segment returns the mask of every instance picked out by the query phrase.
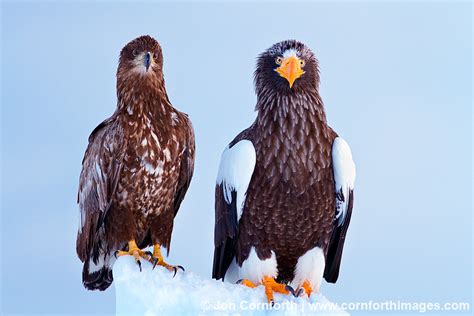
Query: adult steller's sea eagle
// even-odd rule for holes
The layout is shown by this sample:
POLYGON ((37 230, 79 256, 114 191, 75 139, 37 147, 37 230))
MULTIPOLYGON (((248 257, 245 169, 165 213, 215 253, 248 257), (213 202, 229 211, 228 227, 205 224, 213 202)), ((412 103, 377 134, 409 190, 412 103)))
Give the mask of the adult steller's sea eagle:
POLYGON ((169 101, 164 84, 162 50, 158 42, 150 36, 140 36, 129 43, 121 50, 117 75, 117 108, 114 114, 96 127, 89 137, 89 144, 83 160, 78 195, 78 201, 80 208, 80 224, 77 239, 77 253, 83 264, 83 283, 86 288, 92 290, 105 290, 113 282, 112 267, 116 256, 133 255, 141 270, 140 257, 150 261, 155 265, 160 265, 175 273, 180 266, 172 266, 165 262, 161 253, 161 245, 169 249, 174 219, 191 181, 194 164, 194 132, 187 115, 175 109, 169 101), (140 250, 150 245, 154 246, 153 253, 140 250))
POLYGON ((329 282, 337 282, 344 242, 352 211, 355 167, 349 145, 328 126, 322 101, 319 92, 319 77, 318 62, 310 49, 300 42, 289 40, 275 44, 259 56, 255 73, 255 85, 257 97, 256 110, 258 114, 254 123, 235 138, 223 152, 218 175, 215 196, 216 219, 215 224, 215 247, 213 269, 213 278, 242 279, 238 282, 251 287, 263 284, 268 302, 273 302, 273 292, 292 293, 297 296, 319 291, 323 276, 329 282))

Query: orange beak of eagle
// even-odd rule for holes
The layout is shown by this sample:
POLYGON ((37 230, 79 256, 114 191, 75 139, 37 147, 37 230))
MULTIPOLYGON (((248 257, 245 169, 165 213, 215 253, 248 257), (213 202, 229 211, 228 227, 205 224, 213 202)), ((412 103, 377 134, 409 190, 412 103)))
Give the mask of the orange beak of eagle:
POLYGON ((294 84, 295 80, 302 76, 305 72, 301 69, 303 62, 302 60, 295 56, 291 56, 282 60, 280 67, 274 70, 277 71, 281 77, 285 78, 289 83, 290 88, 292 88, 293 84, 294 84))

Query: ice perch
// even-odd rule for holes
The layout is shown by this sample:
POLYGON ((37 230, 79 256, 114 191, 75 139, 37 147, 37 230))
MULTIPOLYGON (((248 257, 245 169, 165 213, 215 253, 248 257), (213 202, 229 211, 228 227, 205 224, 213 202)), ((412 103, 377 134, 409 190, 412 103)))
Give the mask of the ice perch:
POLYGON ((255 315, 268 314, 270 308, 280 315, 299 315, 303 314, 316 315, 349 315, 334 305, 322 295, 313 294, 310 299, 306 298, 295 298, 287 295, 275 294, 275 307, 271 307, 267 304, 264 292, 261 288, 251 289, 241 285, 236 285, 203 277, 188 271, 184 273, 178 273, 175 278, 165 269, 157 266, 153 271, 150 263, 144 261, 142 272, 140 272, 132 257, 121 257, 116 262, 113 270, 116 293, 116 315, 212 315, 235 314, 255 315))

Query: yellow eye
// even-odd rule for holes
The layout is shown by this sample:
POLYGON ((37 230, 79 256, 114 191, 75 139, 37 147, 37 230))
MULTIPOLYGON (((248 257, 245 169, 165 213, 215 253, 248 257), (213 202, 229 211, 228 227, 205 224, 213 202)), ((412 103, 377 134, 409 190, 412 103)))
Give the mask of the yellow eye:
POLYGON ((283 60, 282 57, 277 57, 275 61, 275 62, 277 65, 281 65, 283 60))
POLYGON ((304 60, 300 60, 300 66, 303 67, 305 66, 305 61, 304 60))

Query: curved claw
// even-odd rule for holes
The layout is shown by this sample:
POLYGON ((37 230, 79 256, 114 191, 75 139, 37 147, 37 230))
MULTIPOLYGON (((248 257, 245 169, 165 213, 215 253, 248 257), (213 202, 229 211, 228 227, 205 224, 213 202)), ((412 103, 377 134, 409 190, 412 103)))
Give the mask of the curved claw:
POLYGON ((271 299, 269 303, 270 303, 271 307, 274 307, 275 304, 274 299, 271 299))
POLYGON ((176 276, 178 269, 181 269, 184 273, 185 269, 180 265, 176 265, 178 266, 173 266, 174 273, 173 278, 176 276))
POLYGON ((139 266, 140 272, 142 272, 142 268, 141 261, 140 260, 136 260, 137 265, 139 266))
POLYGON ((289 285, 287 285, 286 284, 285 289, 291 293, 294 297, 298 297, 297 296, 294 289, 289 285))
POLYGON ((152 256, 152 261, 153 267, 152 265, 152 270, 155 269, 156 266, 159 260, 157 258, 153 257, 152 256))
POLYGON ((148 251, 146 251, 143 253, 147 255, 151 258, 153 258, 153 256, 152 252, 148 251))
POLYGON ((240 279, 238 280, 237 280, 235 284, 243 284, 241 283, 245 280, 244 279, 240 279))
POLYGON ((301 297, 305 292, 304 288, 299 288, 295 295, 295 297, 301 297))
POLYGON ((116 250, 114 253, 114 256, 117 260, 119 251, 120 250, 116 250))

